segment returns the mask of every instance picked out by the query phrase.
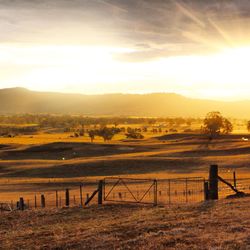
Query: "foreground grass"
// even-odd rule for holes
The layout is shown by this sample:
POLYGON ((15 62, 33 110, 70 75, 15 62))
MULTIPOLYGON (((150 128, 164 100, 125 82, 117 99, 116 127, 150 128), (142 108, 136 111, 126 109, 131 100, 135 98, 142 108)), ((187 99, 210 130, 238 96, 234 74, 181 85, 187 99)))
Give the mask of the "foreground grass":
POLYGON ((91 207, 84 209, 75 208, 58 210, 44 210, 4 213, 0 213, 0 249, 238 249, 250 249, 250 198, 233 200, 223 200, 216 202, 202 203, 178 207, 150 207, 126 205, 107 205, 100 207, 91 207))

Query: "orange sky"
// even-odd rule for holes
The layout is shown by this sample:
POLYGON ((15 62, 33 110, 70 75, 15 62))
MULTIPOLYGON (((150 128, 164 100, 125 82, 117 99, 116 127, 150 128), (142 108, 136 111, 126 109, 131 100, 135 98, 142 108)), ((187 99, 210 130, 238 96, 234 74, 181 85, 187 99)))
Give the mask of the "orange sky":
POLYGON ((75 0, 69 1, 63 0, 47 1, 16 0, 12 1, 2 0, 0 4, 0 88, 19 86, 35 90, 44 91, 72 92, 89 94, 104 93, 119 93, 175 92, 194 97, 216 99, 250 99, 250 79, 248 71, 248 63, 250 56, 250 24, 249 15, 250 5, 249 1, 199 1, 191 0, 184 3, 180 1, 120 0, 75 0))

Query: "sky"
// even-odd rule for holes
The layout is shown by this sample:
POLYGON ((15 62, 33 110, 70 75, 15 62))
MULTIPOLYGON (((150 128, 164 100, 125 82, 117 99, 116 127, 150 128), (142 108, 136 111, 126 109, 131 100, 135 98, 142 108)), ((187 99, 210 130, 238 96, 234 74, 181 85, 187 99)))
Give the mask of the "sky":
POLYGON ((250 99, 250 79, 249 75, 250 47, 250 0, 184 0, 180 1, 170 0, 38 0, 0 0, 0 88, 23 87, 33 90, 92 94, 115 93, 134 93, 173 92, 196 98, 235 100, 242 99, 250 99))

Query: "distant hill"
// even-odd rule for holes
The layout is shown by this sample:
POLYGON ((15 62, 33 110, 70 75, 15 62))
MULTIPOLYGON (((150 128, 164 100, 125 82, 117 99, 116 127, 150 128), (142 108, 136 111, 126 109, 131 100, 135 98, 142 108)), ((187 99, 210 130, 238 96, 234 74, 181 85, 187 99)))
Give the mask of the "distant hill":
POLYGON ((7 89, 0 89, 0 114, 33 113, 73 114, 92 115, 138 116, 148 116, 152 117, 159 116, 181 116, 185 117, 198 116, 203 116, 210 111, 219 111, 223 113, 223 115, 231 117, 250 118, 250 101, 224 102, 189 98, 176 94, 170 93, 134 94, 115 94, 93 95, 71 94, 40 92, 31 91, 23 88, 11 88, 7 89))

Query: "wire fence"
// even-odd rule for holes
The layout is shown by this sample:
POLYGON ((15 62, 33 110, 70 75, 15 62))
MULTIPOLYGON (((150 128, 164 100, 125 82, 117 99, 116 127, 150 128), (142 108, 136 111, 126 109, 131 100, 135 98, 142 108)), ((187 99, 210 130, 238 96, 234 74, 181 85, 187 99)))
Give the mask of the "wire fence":
POLYGON ((157 199, 159 204, 177 204, 184 203, 199 202, 204 200, 204 178, 198 177, 195 177, 191 178, 181 178, 175 179, 159 180, 158 183, 158 195, 157 199))
MULTIPOLYGON (((40 208, 45 206, 47 208, 61 208, 66 206, 66 189, 70 190, 69 191, 69 205, 73 207, 76 206, 83 206, 85 202, 97 188, 98 182, 93 183, 89 183, 85 185, 83 184, 73 187, 68 188, 67 186, 61 187, 59 189, 47 191, 38 192, 8 192, 0 193, 0 203, 6 203, 10 204, 10 205, 13 210, 17 208, 21 197, 23 199, 25 204, 25 208, 29 208, 31 209, 36 208, 40 208), (45 201, 43 205, 42 199, 43 195, 45 201)), ((93 197, 92 204, 97 203, 97 197, 93 197)))
MULTIPOLYGON (((205 179, 201 177, 193 177, 191 178, 159 179, 158 180, 150 179, 117 178, 105 178, 103 181, 103 201, 107 203, 126 203, 159 204, 166 205, 192 203, 204 201, 204 185, 205 179)), ((67 206, 77 207, 84 206, 86 202, 93 193, 97 191, 98 187, 98 182, 94 182, 77 184, 69 188, 65 185, 53 190, 38 192, 8 192, 0 193, 0 201, 1 207, 5 207, 7 203, 13 210, 18 208, 18 203, 22 197, 26 208, 32 209, 44 207, 51 208, 61 208, 67 206), (69 189, 68 203, 67 204, 66 189, 69 189), (42 196, 44 196, 45 202, 42 201, 42 196)), ((235 181, 234 179, 227 179, 225 180, 235 186, 238 190, 246 193, 250 193, 250 178, 240 178, 235 181)), ((231 188, 219 181, 218 192, 219 190, 219 198, 225 198, 226 196, 234 194, 231 188)), ((91 204, 98 204, 98 198, 97 195, 91 200, 91 204)))

